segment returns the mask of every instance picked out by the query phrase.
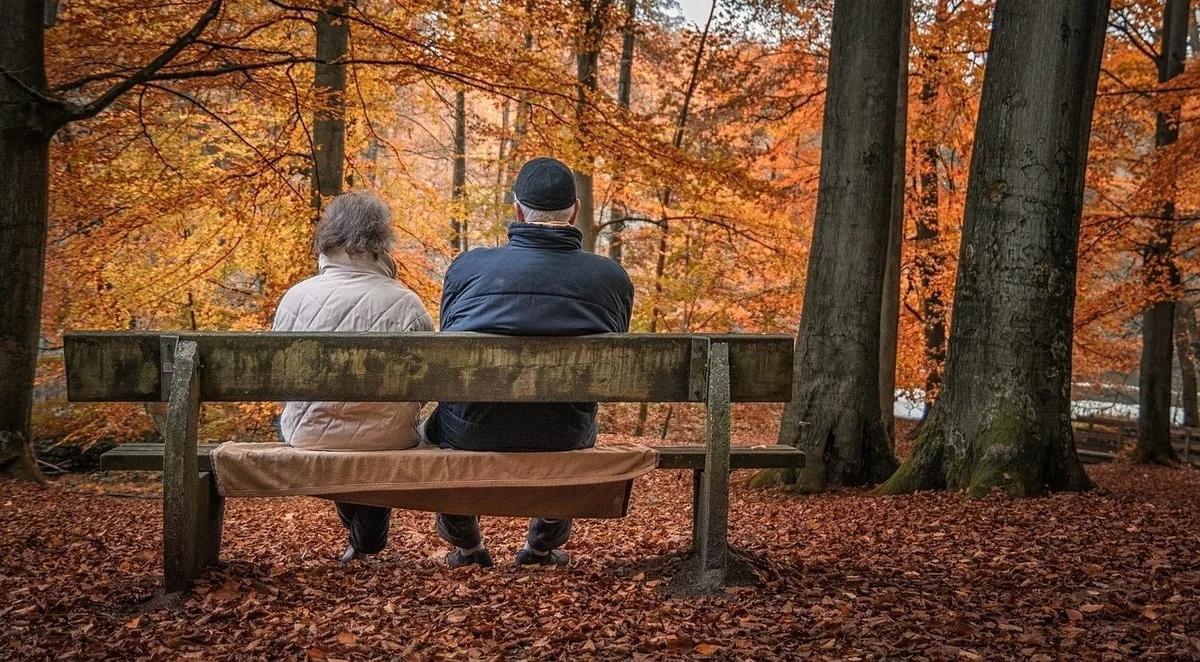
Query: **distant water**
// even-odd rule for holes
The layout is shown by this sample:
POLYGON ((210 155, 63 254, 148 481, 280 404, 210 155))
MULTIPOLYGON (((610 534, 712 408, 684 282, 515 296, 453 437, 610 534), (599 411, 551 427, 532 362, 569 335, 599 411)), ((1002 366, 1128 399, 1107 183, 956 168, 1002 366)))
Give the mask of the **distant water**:
MULTIPOLYGON (((1097 416, 1135 420, 1138 414, 1138 405, 1089 400, 1072 401, 1072 413, 1074 417, 1097 416)), ((924 414, 925 406, 920 393, 913 394, 902 390, 897 390, 894 408, 894 414, 897 418, 909 420, 920 420, 924 414)), ((1170 411, 1173 424, 1182 425, 1183 417, 1182 408, 1172 407, 1170 411)))

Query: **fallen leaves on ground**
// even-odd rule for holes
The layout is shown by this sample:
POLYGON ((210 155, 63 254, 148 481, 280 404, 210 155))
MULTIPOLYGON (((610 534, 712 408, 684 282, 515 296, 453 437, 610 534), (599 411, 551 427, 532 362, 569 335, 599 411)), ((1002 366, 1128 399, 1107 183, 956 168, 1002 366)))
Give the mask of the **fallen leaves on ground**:
POLYGON ((348 568, 335 560, 346 541, 331 504, 315 499, 231 500, 227 510, 222 561, 179 598, 156 596, 160 582, 161 510, 155 499, 128 498, 135 487, 122 482, 122 498, 90 493, 82 476, 66 477, 46 492, 26 483, 0 481, 0 657, 12 659, 67 658, 285 658, 335 660, 453 657, 468 659, 564 657, 758 659, 811 655, 823 658, 924 657, 934 659, 1126 659, 1137 655, 1200 659, 1200 470, 1109 465, 1089 467, 1099 490, 1018 501, 999 496, 978 500, 937 493, 881 498, 857 490, 805 497, 733 487, 730 540, 760 560, 762 583, 706 598, 672 598, 661 591, 690 544, 690 474, 658 471, 637 483, 631 513, 624 520, 579 522, 569 546, 574 562, 568 570, 520 571, 507 566, 523 539, 525 523, 515 519, 485 519, 485 534, 499 565, 495 569, 451 571, 430 561, 444 551, 427 513, 396 512, 387 550, 348 568))

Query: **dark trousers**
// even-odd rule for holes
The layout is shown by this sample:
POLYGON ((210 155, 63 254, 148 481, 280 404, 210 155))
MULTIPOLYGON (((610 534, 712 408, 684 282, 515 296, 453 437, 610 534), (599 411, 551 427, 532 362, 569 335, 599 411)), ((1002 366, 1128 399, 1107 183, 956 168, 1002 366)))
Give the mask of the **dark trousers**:
POLYGON ((350 544, 358 553, 369 554, 377 553, 386 547, 390 521, 391 509, 382 507, 335 502, 339 517, 349 533, 350 544))
MULTIPOLYGON (((459 548, 470 549, 479 545, 482 541, 479 517, 474 515, 459 515, 438 513, 436 517, 437 532, 444 540, 459 548)), ((527 540, 530 547, 540 552, 548 552, 564 544, 570 537, 572 521, 568 519, 535 518, 531 520, 527 540)))

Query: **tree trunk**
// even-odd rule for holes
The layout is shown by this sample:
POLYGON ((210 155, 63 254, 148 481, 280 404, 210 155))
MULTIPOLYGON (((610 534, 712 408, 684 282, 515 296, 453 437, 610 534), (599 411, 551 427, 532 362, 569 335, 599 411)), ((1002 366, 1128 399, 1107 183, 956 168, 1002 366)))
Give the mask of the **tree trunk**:
MULTIPOLYGON (((622 27, 622 47, 619 68, 617 95, 617 106, 626 112, 631 106, 632 72, 636 35, 636 18, 637 0, 624 0, 625 21, 622 27)), ((623 234, 625 226, 624 221, 617 221, 611 225, 609 232, 609 242, 608 257, 621 264, 623 258, 623 234)), ((629 208, 623 205, 621 209, 622 216, 629 216, 629 208)))
MULTIPOLYGON (((1170 440, 1170 420, 1174 310, 1180 277, 1176 263, 1173 244, 1175 207, 1173 191, 1168 191, 1169 198, 1162 204, 1162 220, 1156 221, 1152 238, 1144 251, 1144 279, 1152 298, 1143 315, 1143 337, 1139 378, 1138 437, 1133 456, 1136 462, 1170 464, 1176 459, 1170 440)), ((1164 6, 1157 67, 1159 83, 1166 83, 1182 73, 1186 51, 1188 0, 1167 0, 1164 6)), ((1160 149, 1178 140, 1179 107, 1156 111, 1155 146, 1160 149)))
POLYGON ((917 150, 920 156, 919 203, 916 219, 915 242, 916 246, 915 269, 922 300, 921 312, 924 341, 925 362, 927 367, 924 391, 927 413, 940 388, 946 349, 946 329, 945 298, 941 289, 940 278, 947 263, 940 244, 940 223, 939 200, 940 195, 939 156, 939 145, 935 138, 939 131, 935 109, 939 86, 938 66, 941 56, 937 53, 927 53, 924 57, 924 79, 919 97, 923 110, 917 150))
POLYGON ((965 489, 971 496, 983 496, 995 487, 1015 496, 1091 487, 1075 451, 1070 419, 1071 360, 1077 248, 1091 120, 1108 11, 1109 0, 1050 3, 1039 0, 997 0, 970 173, 944 387, 918 439, 913 455, 879 490, 887 495, 925 489, 965 489))
POLYGON ((56 128, 20 86, 46 93, 43 47, 43 0, 20 0, 6 5, 6 26, 0 30, 0 72, 0 113, 0 264, 4 265, 0 285, 0 297, 5 311, 0 317, 0 472, 43 481, 33 453, 31 423, 34 382, 38 355, 48 209, 50 140, 56 128))
MULTIPOLYGON (((659 321, 662 315, 662 295, 664 291, 663 281, 667 254, 669 248, 670 224, 666 216, 672 201, 673 191, 669 186, 660 191, 660 202, 664 217, 660 219, 654 278, 654 294, 649 331, 653 333, 659 330, 659 321)), ((675 125, 672 141, 673 148, 677 150, 682 148, 685 130, 690 116, 690 107, 696 88, 699 83, 703 58, 718 0, 712 0, 709 13, 701 33, 696 52, 693 58, 689 79, 675 125)), ((643 436, 648 413, 648 403, 641 403, 635 428, 635 436, 643 436)))
POLYGON ((455 251, 462 252, 469 249, 468 230, 465 195, 466 177, 466 125, 465 92, 460 88, 455 94, 454 136, 453 140, 452 195, 453 216, 451 222, 451 235, 450 242, 455 251))
MULTIPOLYGON (((523 144, 527 133, 530 113, 530 106, 526 94, 522 93, 518 99, 513 122, 513 134, 505 178, 507 183, 504 195, 504 202, 510 204, 514 202, 511 186, 515 179, 518 169, 523 144)), ((526 51, 532 50, 534 44, 532 30, 528 27, 533 7, 533 0, 527 0, 525 8, 527 27, 524 36, 524 46, 526 51)))
POLYGON ((350 26, 347 17, 350 2, 335 2, 316 15, 316 59, 314 81, 314 90, 317 97, 313 126, 313 149, 312 208, 319 214, 325 200, 343 192, 345 152, 345 111, 346 65, 341 63, 347 57, 350 26))
POLYGON ((598 59, 603 43, 604 19, 610 0, 579 0, 583 14, 583 20, 576 48, 577 82, 577 106, 576 113, 581 150, 584 154, 581 166, 574 170, 579 204, 575 225, 582 233, 582 249, 594 252, 598 235, 595 211, 593 176, 594 156, 588 143, 589 130, 587 120, 589 96, 596 92, 598 85, 598 59))
POLYGON ((804 492, 835 486, 871 484, 885 479, 896 467, 879 406, 879 343, 884 274, 891 213, 896 131, 902 4, 889 0, 836 0, 834 7, 822 141, 817 210, 796 350, 793 397, 784 410, 779 440, 807 452, 807 465, 796 474, 796 487, 804 492))
POLYGON ((911 0, 903 0, 899 52, 894 167, 891 197, 891 205, 880 324, 880 408, 890 445, 894 450, 894 416, 900 299, 900 269, 905 219, 907 117, 908 99, 909 35, 911 12, 911 0))
POLYGON ((1193 351, 1193 346, 1196 341, 1195 334, 1195 312, 1193 306, 1182 302, 1177 302, 1175 306, 1175 352, 1179 364, 1181 379, 1180 390, 1181 394, 1180 401, 1183 414, 1183 425, 1189 427, 1197 427, 1200 423, 1198 416, 1197 374, 1196 357, 1193 351))

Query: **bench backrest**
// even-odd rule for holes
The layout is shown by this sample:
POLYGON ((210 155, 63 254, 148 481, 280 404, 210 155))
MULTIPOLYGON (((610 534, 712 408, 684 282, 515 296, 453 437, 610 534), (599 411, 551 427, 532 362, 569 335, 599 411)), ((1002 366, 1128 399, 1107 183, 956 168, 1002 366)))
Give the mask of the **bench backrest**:
POLYGON ((73 401, 166 401, 175 344, 182 338, 197 344, 199 401, 275 401, 298 400, 545 402, 598 401, 623 402, 698 402, 705 401, 709 347, 716 343, 728 345, 731 402, 783 402, 791 398, 793 340, 785 335, 605 334, 577 337, 520 337, 465 333, 351 334, 341 333, 246 333, 77 332, 65 334, 68 398, 73 401))

